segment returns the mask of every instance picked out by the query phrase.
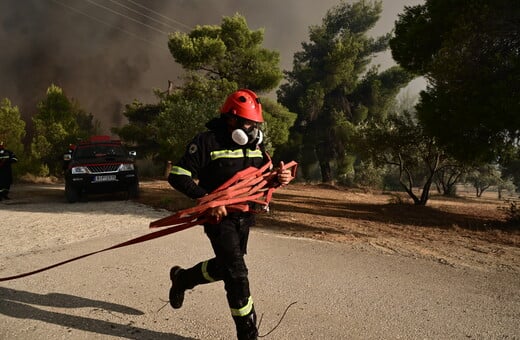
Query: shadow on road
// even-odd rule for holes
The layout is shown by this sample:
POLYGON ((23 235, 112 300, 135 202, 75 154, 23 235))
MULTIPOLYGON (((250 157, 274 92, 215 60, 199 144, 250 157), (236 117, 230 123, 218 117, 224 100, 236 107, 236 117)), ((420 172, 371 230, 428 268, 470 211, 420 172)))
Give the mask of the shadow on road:
POLYGON ((133 326, 130 324, 123 324, 90 318, 51 311, 44 310, 36 307, 33 305, 63 308, 73 308, 90 307, 95 310, 99 309, 107 311, 109 313, 114 312, 131 315, 144 315, 142 311, 126 306, 97 300, 93 300, 66 294, 54 293, 44 295, 40 294, 0 287, 0 314, 21 319, 30 319, 37 320, 70 328, 75 329, 129 339, 156 339, 193 340, 193 338, 189 338, 169 333, 159 332, 133 326))
MULTIPOLYGON (((65 195, 64 184, 60 183, 47 183, 43 184, 29 183, 18 183, 12 187, 10 195, 13 200, 2 201, 3 204, 12 205, 21 205, 35 203, 50 203, 65 204, 71 206, 75 205, 67 202, 65 195)), ((123 201, 128 200, 128 196, 126 192, 122 191, 121 192, 101 193, 91 193, 83 198, 80 203, 91 202, 123 201)))

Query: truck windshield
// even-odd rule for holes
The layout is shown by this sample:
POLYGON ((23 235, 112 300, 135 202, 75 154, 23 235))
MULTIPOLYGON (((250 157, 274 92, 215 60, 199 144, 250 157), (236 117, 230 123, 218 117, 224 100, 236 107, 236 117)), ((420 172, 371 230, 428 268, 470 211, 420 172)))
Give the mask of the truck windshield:
POLYGON ((74 155, 76 159, 85 159, 101 157, 125 157, 126 155, 125 150, 121 146, 115 145, 90 145, 86 146, 79 146, 76 150, 74 155))

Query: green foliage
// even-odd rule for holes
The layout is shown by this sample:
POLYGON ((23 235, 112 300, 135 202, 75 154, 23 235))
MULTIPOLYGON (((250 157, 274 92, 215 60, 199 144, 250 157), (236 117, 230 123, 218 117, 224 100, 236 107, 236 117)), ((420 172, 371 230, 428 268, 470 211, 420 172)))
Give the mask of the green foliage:
POLYGON ((237 14, 232 17, 224 17, 220 26, 198 26, 188 34, 176 32, 169 35, 169 49, 176 62, 180 64, 188 71, 195 71, 203 74, 206 79, 215 80, 225 80, 236 84, 236 88, 248 88, 254 91, 268 91, 274 89, 279 83, 283 77, 279 64, 280 59, 279 53, 261 47, 264 35, 262 30, 250 31, 244 17, 237 14))
POLYGON ((497 185, 498 199, 502 199, 503 197, 503 193, 505 192, 509 194, 515 193, 516 187, 510 178, 504 178, 503 174, 502 172, 502 177, 500 178, 498 183, 497 185))
POLYGON ((384 186, 383 180, 387 170, 383 167, 376 167, 372 162, 368 161, 361 161, 353 167, 355 168, 353 183, 355 183, 357 186, 369 188, 378 188, 382 189, 384 186))
POLYGON ((194 135, 205 130, 205 123, 218 115, 218 109, 222 99, 221 95, 208 93, 205 95, 192 92, 192 97, 185 95, 185 91, 180 90, 164 99, 161 103, 162 109, 157 119, 152 122, 151 126, 157 133, 157 141, 159 145, 160 154, 158 160, 170 160, 174 161, 180 158, 183 154, 187 145, 194 135), (217 95, 218 99, 212 96, 217 95))
POLYGON ((372 160, 376 166, 391 166, 397 168, 399 173, 399 182, 402 187, 413 200, 415 205, 426 205, 429 198, 430 188, 435 175, 442 167, 447 165, 449 160, 441 149, 436 146, 435 140, 425 134, 416 120, 410 113, 405 112, 401 114, 392 115, 384 122, 371 121, 359 128, 356 140, 356 147, 358 152, 363 158, 372 160), (415 187, 421 187, 420 197, 413 192, 415 187))
POLYGON ((70 144, 75 144, 78 140, 88 138, 89 136, 98 132, 99 124, 95 122, 92 115, 86 113, 79 108, 79 104, 67 98, 60 87, 52 85, 47 89, 46 97, 38 104, 38 113, 33 117, 34 129, 34 133, 31 148, 31 154, 34 164, 39 163, 38 169, 35 169, 36 174, 43 175, 60 175, 62 170, 62 156, 70 144))
POLYGON ((352 4, 341 1, 339 5, 328 11, 320 26, 310 26, 310 42, 302 44, 303 50, 295 53, 292 71, 286 73, 287 83, 281 85, 277 93, 280 102, 298 115, 295 126, 291 131, 293 141, 300 137, 304 143, 298 153, 300 162, 304 169, 318 162, 321 170, 322 181, 327 182, 333 180, 332 165, 334 161, 338 166, 338 176, 345 176, 350 170, 346 159, 349 146, 348 142, 354 125, 369 119, 384 119, 398 91, 412 79, 411 75, 396 67, 378 74, 377 67, 366 70, 374 55, 388 48, 389 34, 376 38, 368 37, 368 31, 372 29, 379 18, 382 8, 381 1, 368 2, 358 1, 352 4))
MULTIPOLYGON (((196 134, 205 130, 205 124, 213 118, 218 116, 220 106, 228 94, 234 90, 233 85, 226 81, 207 81, 197 78, 193 78, 184 87, 167 94, 156 93, 159 103, 146 105, 136 102, 126 106, 124 114, 130 122, 121 128, 113 129, 124 141, 135 145, 140 157, 152 159, 156 163, 162 163, 179 159, 185 151, 185 147, 196 134)), ((266 143, 270 148, 271 153, 279 145, 286 143, 288 139, 288 128, 294 123, 295 115, 282 106, 267 99, 262 99, 265 123, 262 128, 266 137, 266 143)))
POLYGON ((13 175, 17 177, 26 172, 28 168, 28 161, 24 154, 23 139, 26 133, 25 129, 26 125, 22 119, 18 107, 12 105, 9 99, 5 98, 0 101, 0 122, 2 122, 0 129, 0 142, 3 142, 6 148, 14 152, 18 158, 18 162, 14 168, 13 166, 13 175))
POLYGON ((268 99, 269 98, 262 98, 262 107, 264 119, 265 122, 262 125, 262 130, 265 134, 265 139, 264 143, 267 149, 270 153, 276 160, 276 147, 287 143, 289 139, 289 129, 294 123, 296 119, 296 114, 289 111, 283 106, 278 103, 268 99))
POLYGON ((460 182, 466 173, 467 170, 464 165, 454 160, 453 164, 449 164, 442 167, 438 170, 434 177, 434 180, 438 190, 441 193, 445 196, 456 196, 456 184, 460 182))
POLYGON ((480 198, 485 190, 492 186, 499 185, 501 182, 501 173, 499 169, 495 166, 491 165, 485 165, 474 169, 470 171, 466 179, 468 182, 472 184, 476 191, 476 196, 480 198))
POLYGON ((157 119, 162 109, 161 104, 143 104, 138 101, 135 101, 130 104, 125 105, 125 109, 122 114, 127 118, 128 122, 129 123, 119 128, 112 128, 111 131, 116 134, 136 151, 139 158, 150 158, 155 159, 160 152, 159 147, 159 143, 157 140, 157 132, 152 125, 157 119))
MULTIPOLYGON (((186 71, 182 86, 166 93, 156 92, 158 103, 145 105, 137 102, 127 106, 124 115, 128 118, 129 124, 119 129, 113 129, 123 140, 138 146, 141 157, 150 158, 156 163, 178 160, 185 151, 185 147, 196 134, 205 130, 205 124, 211 119, 218 116, 220 107, 230 93, 240 88, 248 88, 257 92, 268 91, 276 87, 282 79, 282 74, 279 68, 279 53, 262 48, 263 38, 263 30, 249 31, 245 18, 237 14, 232 17, 224 17, 220 26, 198 26, 188 34, 179 32, 170 34, 168 44, 173 57, 186 71)), ((287 130, 296 117, 280 105, 266 100, 263 106, 264 110, 266 137, 267 142, 273 151, 279 145, 287 142, 287 130)))
POLYGON ((508 162, 507 163, 503 165, 502 174, 503 176, 507 178, 507 177, 511 178, 511 180, 517 188, 518 189, 520 189, 520 155, 518 155, 517 158, 508 160, 508 162))
POLYGON ((396 23, 395 36, 390 42, 393 57, 403 67, 414 73, 425 76, 430 81, 427 90, 421 93, 421 100, 417 108, 419 118, 427 133, 435 137, 449 152, 460 160, 469 163, 485 163, 503 159, 510 149, 517 145, 520 134, 520 103, 518 99, 520 92, 520 37, 517 32, 520 19, 520 7, 518 2, 509 0, 427 0, 424 4, 407 8, 396 23))
POLYGON ((24 150, 22 141, 25 135, 25 123, 22 119, 18 107, 12 105, 9 99, 5 98, 0 101, 0 122, 2 122, 0 129, 0 142, 4 142, 6 148, 10 149, 12 151, 17 155, 21 155, 24 150))
MULTIPOLYGON (((394 166, 387 165, 387 166, 378 167, 384 171, 382 179, 383 191, 391 191, 400 192, 405 191, 403 187, 400 180, 400 172, 398 168, 394 166)), ((401 195, 397 195, 397 197, 401 197, 401 195)))
POLYGON ((148 144, 152 146, 144 155, 150 156, 156 163, 178 160, 183 154, 186 146, 195 135, 205 130, 205 124, 211 119, 217 116, 221 105, 229 93, 236 90, 235 84, 230 82, 225 79, 211 80, 192 74, 186 78, 186 85, 168 94, 156 92, 159 103, 155 106, 157 110, 149 121, 137 123, 136 128, 140 128, 144 131, 144 135, 151 139, 148 144))
POLYGON ((399 67, 393 67, 381 72, 378 71, 378 67, 372 67, 365 75, 352 94, 352 101, 356 103, 361 103, 358 106, 354 107, 352 119, 353 123, 359 123, 368 119, 382 121, 396 105, 395 99, 402 87, 411 81, 411 75, 405 72, 399 67))
POLYGON ((500 210, 506 213, 506 216, 508 224, 512 226, 517 228, 520 224, 520 202, 513 200, 505 200, 506 206, 502 206, 498 208, 500 210))

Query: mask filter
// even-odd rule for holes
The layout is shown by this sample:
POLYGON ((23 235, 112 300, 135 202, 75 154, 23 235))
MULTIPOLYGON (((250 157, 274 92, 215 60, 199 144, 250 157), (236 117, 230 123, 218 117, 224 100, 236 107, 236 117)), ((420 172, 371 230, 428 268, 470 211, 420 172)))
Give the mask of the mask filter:
POLYGON ((248 144, 253 143, 257 145, 261 143, 263 140, 263 135, 262 131, 256 128, 252 129, 250 130, 252 131, 247 132, 242 129, 236 129, 232 132, 231 136, 233 141, 237 144, 241 146, 247 145, 248 144))
POLYGON ((240 129, 236 129, 232 132, 231 136, 233 141, 237 144, 242 146, 247 144, 249 140, 247 133, 244 130, 240 129))

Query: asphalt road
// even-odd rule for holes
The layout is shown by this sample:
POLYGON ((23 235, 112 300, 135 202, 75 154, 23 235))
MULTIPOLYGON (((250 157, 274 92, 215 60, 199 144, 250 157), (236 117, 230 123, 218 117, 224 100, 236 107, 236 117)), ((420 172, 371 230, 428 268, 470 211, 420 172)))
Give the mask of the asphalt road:
MULTIPOLYGON (((257 228, 250 235, 249 253, 246 259, 249 267, 252 293, 258 313, 262 318, 260 334, 265 334, 275 327, 285 310, 290 306, 280 324, 264 339, 520 339, 520 278, 517 273, 448 266, 440 263, 396 255, 383 254, 372 248, 360 249, 349 245, 283 237, 257 228)), ((223 283, 216 283, 200 286, 187 293, 183 308, 177 311, 165 306, 169 287, 168 270, 173 264, 188 266, 211 256, 211 247, 199 226, 173 235, 92 256, 28 277, 0 283, 0 339, 234 339, 234 327, 226 303, 223 283)), ((147 232, 145 223, 142 230, 119 231, 57 246, 46 246, 0 255, 0 276, 4 277, 35 269, 86 253, 113 245, 147 232)), ((21 223, 37 210, 15 205, 1 205, 0 211, 0 230, 13 227, 5 223, 14 210, 22 215, 16 219, 21 223)), ((79 224, 88 223, 105 202, 90 202, 75 206, 85 208, 85 214, 75 210, 74 218, 79 224)), ((126 214, 102 213, 105 223, 115 225, 131 217, 126 214)), ((149 215, 139 213, 145 221, 162 214, 150 208, 149 215)), ((59 221, 61 212, 39 216, 59 221)), ((73 225, 62 225, 70 231, 73 225)), ((119 202, 128 208, 129 202, 119 202)))

